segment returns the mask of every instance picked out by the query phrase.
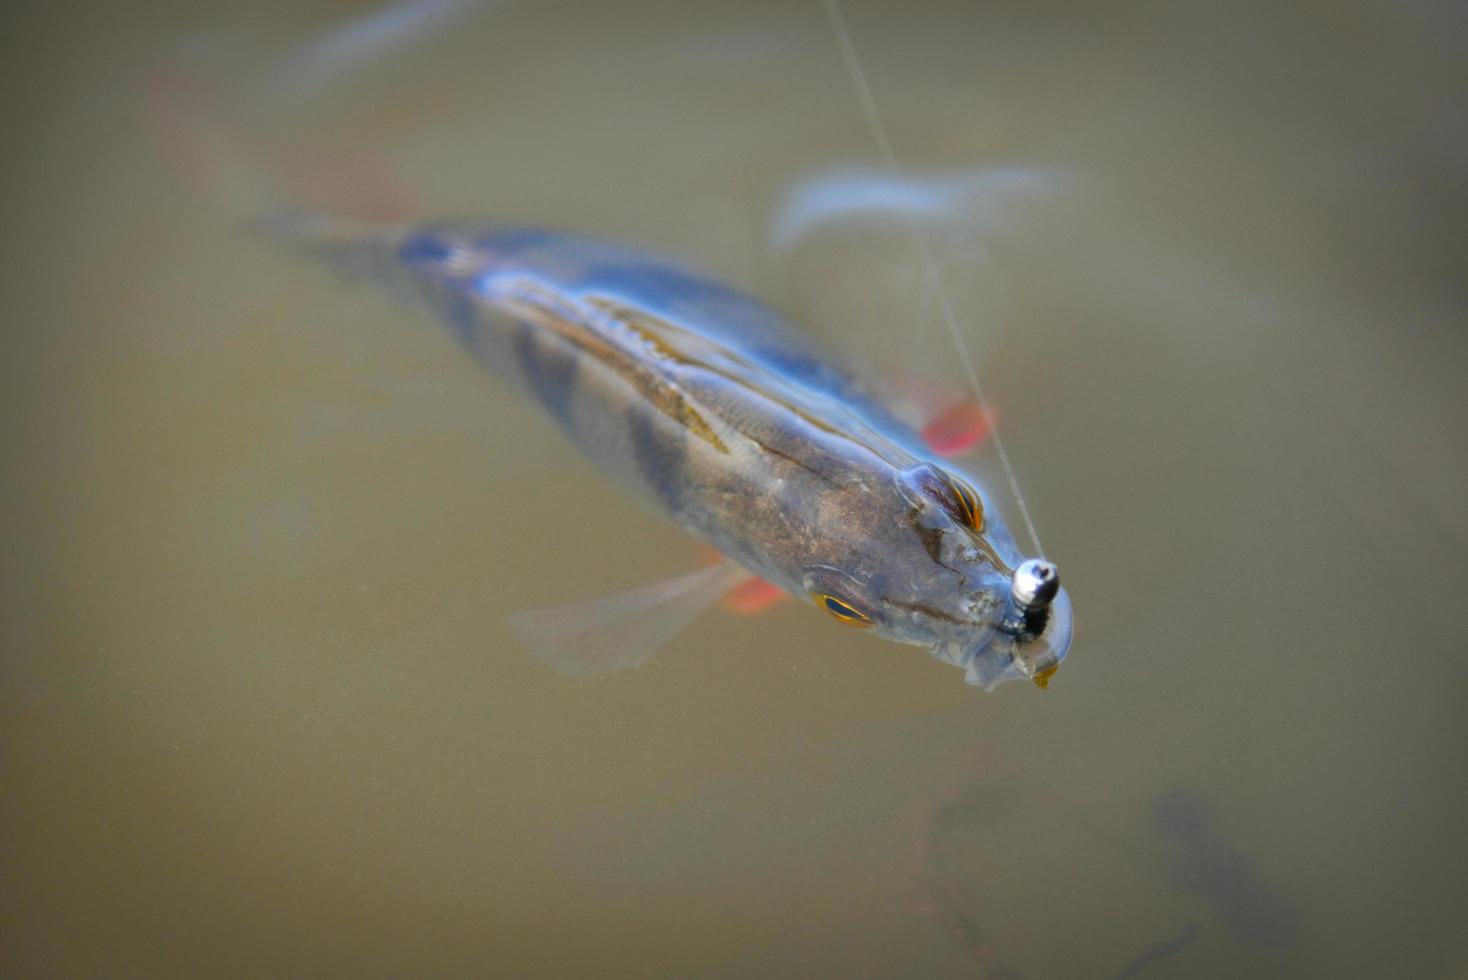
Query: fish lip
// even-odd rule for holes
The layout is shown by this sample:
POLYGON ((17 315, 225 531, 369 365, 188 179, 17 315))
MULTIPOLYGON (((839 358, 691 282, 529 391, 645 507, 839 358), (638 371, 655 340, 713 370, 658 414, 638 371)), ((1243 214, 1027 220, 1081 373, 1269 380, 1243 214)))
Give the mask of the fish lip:
POLYGON ((1029 677, 1043 670, 1059 666, 1067 656, 1073 632, 1072 609, 1068 595, 1062 586, 1048 603, 1043 627, 1038 634, 1025 633, 1015 637, 1015 645, 1021 649, 1028 649, 1033 653, 1027 664, 1029 677))
POLYGON ((988 691, 1006 681, 1023 679, 1035 681, 1038 676, 1047 679, 1061 665, 1068 653, 1073 631, 1071 604, 1066 590, 1062 586, 1051 602, 1043 629, 1037 634, 1028 634, 1009 624, 998 626, 979 643, 971 644, 968 651, 958 659, 941 658, 965 667, 965 682, 988 691))

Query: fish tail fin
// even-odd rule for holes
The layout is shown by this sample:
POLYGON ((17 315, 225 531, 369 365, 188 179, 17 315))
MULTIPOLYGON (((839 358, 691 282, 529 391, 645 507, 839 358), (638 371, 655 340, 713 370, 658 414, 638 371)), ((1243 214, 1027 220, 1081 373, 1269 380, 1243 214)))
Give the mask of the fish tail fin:
POLYGON ((323 141, 310 143, 275 133, 252 104, 244 81, 229 85, 208 77, 205 66, 181 50, 153 69, 137 88, 138 104, 162 160, 183 195, 222 217, 227 227, 315 259, 344 276, 385 285, 391 294, 407 304, 418 295, 397 259, 399 246, 407 234, 407 216, 416 209, 405 184, 373 153, 323 141))
MULTIPOLYGON (((403 220, 419 208, 409 183, 376 150, 347 135, 289 135, 273 117, 289 114, 260 105, 248 76, 222 80, 197 55, 180 48, 144 77, 136 94, 143 120, 154 138, 164 164, 172 170, 182 187, 213 207, 236 216, 267 215, 287 207, 371 221, 403 220)), ((280 74, 267 65, 263 75, 268 79, 280 74)))

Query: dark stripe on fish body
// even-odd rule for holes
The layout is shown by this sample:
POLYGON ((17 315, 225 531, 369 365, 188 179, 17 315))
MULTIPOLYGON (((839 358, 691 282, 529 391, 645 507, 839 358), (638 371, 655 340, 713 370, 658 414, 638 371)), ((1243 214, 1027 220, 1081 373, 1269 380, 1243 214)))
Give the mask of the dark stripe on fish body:
POLYGON ((578 353, 570 350, 558 349, 541 329, 533 324, 521 322, 517 327, 513 343, 513 350, 521 372, 542 405, 565 429, 570 423, 570 412, 579 373, 578 353))
POLYGON ((644 481, 670 513, 678 514, 681 506, 680 477, 686 453, 682 434, 669 425, 659 423, 658 417, 641 405, 635 405, 625 414, 634 460, 644 481))

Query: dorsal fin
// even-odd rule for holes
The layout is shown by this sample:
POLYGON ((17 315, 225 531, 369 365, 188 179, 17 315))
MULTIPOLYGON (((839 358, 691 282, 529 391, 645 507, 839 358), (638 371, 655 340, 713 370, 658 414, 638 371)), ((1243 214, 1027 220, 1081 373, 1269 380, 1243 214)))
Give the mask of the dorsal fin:
POLYGON ((606 317, 604 328, 636 345, 657 361, 710 372, 797 415, 813 428, 854 441, 894 464, 905 465, 910 459, 910 448, 899 443, 850 400, 803 383, 803 379, 792 378, 745 351, 691 327, 640 308, 620 299, 591 295, 583 300, 606 317))

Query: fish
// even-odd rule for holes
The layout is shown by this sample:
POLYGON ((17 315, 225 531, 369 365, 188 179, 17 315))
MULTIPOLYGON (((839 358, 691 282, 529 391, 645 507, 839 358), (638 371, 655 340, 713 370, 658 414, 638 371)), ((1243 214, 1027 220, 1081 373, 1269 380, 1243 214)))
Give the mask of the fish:
POLYGON ((1151 809, 1152 823, 1164 846, 1169 875, 1176 887, 1201 897, 1212 906, 1227 923, 1235 938, 1244 944, 1271 949, 1286 949, 1296 940, 1302 925, 1299 908, 1267 884, 1249 855, 1215 828, 1213 813, 1201 796, 1188 788, 1174 786, 1165 790, 1153 800, 1151 809))
POLYGON ((963 669, 966 682, 986 690, 1020 678, 1044 688, 1068 652, 1072 630, 1071 604, 1053 562, 1023 556, 990 497, 975 480, 927 443, 852 367, 767 304, 673 261, 620 244, 554 230, 477 223, 377 224, 329 216, 285 215, 261 223, 261 229, 327 259, 341 270, 417 298, 489 373, 516 388, 546 411, 567 439, 619 485, 722 554, 725 561, 618 595, 516 615, 510 623, 529 651, 571 676, 592 676, 639 665, 727 591, 755 576, 815 607, 840 626, 926 649, 937 659, 963 669))
MULTIPOLYGON (((1109 857, 1131 858, 1130 849, 1108 855, 1116 841, 1096 814, 1076 800, 1057 800, 1025 784, 1023 777, 1007 771, 1000 753, 992 743, 980 742, 968 750, 968 759, 948 768, 953 781, 935 797, 920 797, 913 808, 913 859, 911 868, 921 910, 935 918, 975 961, 970 973, 996 980, 1012 980, 1037 975, 1019 939, 1004 934, 1004 908, 1029 907, 1025 898, 1015 894, 1016 876, 1024 876, 1027 884, 1057 874, 1057 881, 1067 880, 1068 872, 1054 864, 1017 869, 1008 864, 1017 821, 1026 840, 1044 840, 1054 834, 1086 840, 1098 859, 1090 871, 1100 873, 1109 857)), ((1088 973, 1118 980, 1164 974, 1163 962, 1182 955, 1204 931, 1201 922, 1182 920, 1169 925, 1169 931, 1112 972, 1104 972, 1094 958, 1088 973)), ((1132 923, 1151 917, 1143 910, 1116 917, 1094 908, 1086 910, 1087 927, 1099 938, 1118 926, 1130 930, 1132 923)), ((1049 908, 1046 929, 1065 932, 1068 914, 1057 908, 1049 908)), ((1175 975, 1178 971, 1175 962, 1167 965, 1175 975)))
POLYGON ((1182 952, 1201 934, 1202 928, 1200 924, 1193 922, 1186 923, 1176 938, 1158 942, 1114 974, 1110 980, 1128 980, 1145 972, 1150 967, 1182 952))

